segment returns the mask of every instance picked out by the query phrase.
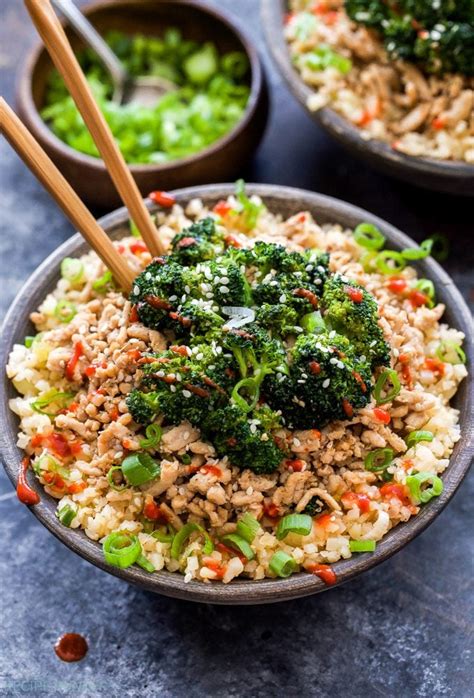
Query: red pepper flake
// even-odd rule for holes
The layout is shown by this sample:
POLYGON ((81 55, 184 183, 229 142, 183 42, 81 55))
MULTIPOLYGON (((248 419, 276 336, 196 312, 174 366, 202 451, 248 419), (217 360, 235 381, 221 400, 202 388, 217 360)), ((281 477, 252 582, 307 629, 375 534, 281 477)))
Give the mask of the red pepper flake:
POLYGON ((60 475, 57 473, 49 471, 42 472, 42 477, 49 486, 61 492, 66 489, 66 484, 60 475))
POLYGON ((370 500, 368 495, 351 492, 346 492, 341 496, 341 500, 346 506, 357 505, 361 513, 366 513, 370 511, 370 500))
POLYGON ((208 474, 213 475, 217 477, 219 477, 222 475, 222 471, 219 467, 212 464, 206 464, 202 466, 199 469, 202 474, 208 474))
POLYGON ((405 292, 407 288, 408 284, 406 280, 402 278, 398 277, 393 277, 389 279, 386 285, 389 290, 397 294, 401 294, 405 292))
POLYGON ((221 542, 217 542, 215 546, 216 550, 231 557, 237 557, 241 560, 243 564, 246 564, 247 558, 239 551, 228 546, 221 542))
POLYGON ((237 249, 241 249, 242 245, 238 239, 233 235, 232 234, 229 234, 225 235, 224 240, 225 244, 229 247, 233 247, 237 249))
POLYGON ((425 39, 429 38, 429 33, 427 30, 423 29, 418 32, 418 37, 424 40, 425 39))
POLYGON ((414 463, 412 459, 405 459, 402 464, 404 469, 407 470, 408 470, 414 466, 414 463))
POLYGON ((263 509, 266 516, 272 519, 278 518, 280 515, 280 511, 278 506, 272 502, 267 502, 269 503, 264 503, 263 509))
POLYGON ((306 463, 307 462, 302 459, 286 459, 285 464, 288 469, 289 470, 293 472, 303 472, 306 467, 306 463))
POLYGON ((169 193, 165 191, 161 191, 157 190, 158 191, 152 191, 148 196, 153 202, 165 208, 171 208, 176 202, 174 195, 169 193))
POLYGON ((289 12, 291 13, 286 13, 284 16, 283 22, 285 25, 289 24, 292 19, 295 15, 295 13, 293 13, 289 12))
POLYGON ((143 510, 143 514, 148 520, 155 521, 160 521, 164 523, 168 523, 168 519, 166 513, 162 511, 161 506, 156 504, 155 500, 149 500, 145 505, 143 510))
POLYGON ((310 572, 314 574, 320 578, 325 584, 330 585, 334 585, 337 581, 336 575, 331 566, 326 564, 311 563, 305 568, 310 572))
POLYGON ((237 439, 234 437, 229 437, 226 442, 229 447, 235 447, 237 444, 237 439))
POLYGON ((84 372, 85 374, 88 378, 92 378, 95 374, 96 370, 96 366, 91 365, 87 367, 86 367, 84 372))
POLYGON ((408 298, 411 303, 413 307, 421 307, 429 303, 429 297, 418 290, 414 289, 408 294, 408 298))
POLYGON ((204 557, 202 561, 204 566, 216 573, 216 579, 222 579, 225 573, 226 569, 226 565, 221 565, 220 561, 216 560, 215 558, 209 557, 204 557))
POLYGON ((188 356, 188 350, 186 346, 182 345, 170 345, 170 350, 174 353, 181 356, 186 357, 188 356))
POLYGON ((148 249, 145 244, 141 241, 137 241, 135 242, 130 244, 129 248, 132 253, 132 254, 137 255, 146 252, 148 252, 148 249))
POLYGON ((311 361, 309 364, 309 370, 313 375, 317 375, 321 372, 321 368, 320 364, 316 361, 311 361))
POLYGON ((156 309, 166 310, 170 310, 173 306, 166 300, 150 294, 150 295, 145 296, 144 300, 152 307, 156 309))
POLYGON ((119 418, 120 414, 120 413, 117 406, 115 404, 108 412, 111 421, 115 421, 119 418))
POLYGON ((188 383, 183 383, 183 387, 193 393, 199 397, 204 398, 208 398, 210 397, 210 393, 206 390, 205 389, 195 385, 188 383))
POLYGON ((357 371, 352 371, 352 375, 354 378, 359 384, 363 393, 367 392, 367 387, 365 383, 360 375, 357 371))
POLYGON ((306 222, 307 218, 307 216, 306 212, 303 212, 299 214, 296 219, 296 222, 301 223, 302 223, 306 222))
POLYGON ((354 411, 352 406, 349 401, 345 398, 342 401, 342 406, 344 411, 346 415, 349 419, 353 417, 353 415, 354 411))
POLYGON ((139 321, 138 311, 136 305, 132 305, 129 316, 129 322, 131 323, 135 323, 139 321))
POLYGON ((297 288, 292 291, 294 296, 303 298, 307 300, 315 308, 317 308, 319 303, 317 296, 314 293, 307 289, 301 288, 297 288))
POLYGON ((212 210, 213 210, 213 212, 222 217, 224 217, 228 215, 232 210, 232 206, 225 200, 219 200, 215 205, 212 210))
POLYGON ((65 375, 68 380, 74 381, 74 375, 75 369, 80 358, 84 353, 82 343, 79 341, 75 343, 73 353, 66 365, 65 371, 65 375))
POLYGON ((346 287, 346 292, 351 301, 355 303, 361 303, 363 300, 363 292, 361 289, 350 287, 346 287))
POLYGON ((373 414, 375 418, 376 419, 384 424, 388 425, 391 421, 391 417, 389 413, 385 410, 377 407, 373 409, 373 414))
POLYGON ((42 446, 43 441, 43 437, 44 438, 42 434, 35 434, 30 440, 30 447, 34 449, 39 447, 42 446))
POLYGON ((117 250, 119 254, 123 254, 125 252, 125 248, 124 245, 120 244, 119 243, 116 247, 117 250))
POLYGON ((332 520, 332 516, 334 516, 330 513, 324 513, 314 518, 315 523, 319 526, 326 528, 332 520))
POLYGON ((183 327, 187 327, 191 326, 192 322, 190 318, 185 317, 176 312, 170 312, 169 315, 170 318, 180 323, 183 327))
POLYGON ((39 495, 31 488, 26 479, 26 473, 30 463, 29 457, 25 457, 21 460, 18 476, 17 488, 16 490, 18 499, 24 504, 29 505, 34 505, 39 503, 40 501, 39 495))
POLYGON ((424 364, 426 368, 434 373, 439 375, 440 377, 444 376, 445 372, 445 364, 437 358, 431 358, 429 357, 425 359, 424 364))
POLYGON ((382 497, 385 499, 397 498, 406 506, 411 506, 411 500, 409 496, 409 492, 408 488, 404 485, 399 484, 395 483, 385 483, 379 490, 382 497))
POLYGON ((411 389, 413 386, 410 365, 409 367, 410 355, 403 353, 399 355, 399 361, 401 364, 401 374, 404 381, 408 388, 411 389))
POLYGON ((67 492, 70 494, 77 494, 81 492, 85 489, 86 489, 87 485, 88 484, 83 481, 78 481, 73 483, 67 487, 67 492))
MULTIPOLYGON (((137 349, 131 349, 126 352, 127 356, 129 357, 131 361, 137 362, 142 358, 141 351, 137 349)), ((153 358, 151 357, 145 357, 148 358, 153 358)))
POLYGON ((439 117, 434 118, 431 124, 433 128, 437 130, 441 130, 445 128, 446 124, 445 120, 438 116, 439 117))

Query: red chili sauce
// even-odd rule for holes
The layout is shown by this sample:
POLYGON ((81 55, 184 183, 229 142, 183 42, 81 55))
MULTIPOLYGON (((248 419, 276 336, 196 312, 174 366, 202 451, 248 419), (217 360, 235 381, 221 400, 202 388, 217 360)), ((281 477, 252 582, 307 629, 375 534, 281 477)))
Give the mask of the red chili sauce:
POLYGON ((55 653, 62 661, 69 662, 74 662, 82 660, 88 652, 88 645, 86 640, 82 635, 75 633, 65 633, 57 640, 54 646, 55 653))

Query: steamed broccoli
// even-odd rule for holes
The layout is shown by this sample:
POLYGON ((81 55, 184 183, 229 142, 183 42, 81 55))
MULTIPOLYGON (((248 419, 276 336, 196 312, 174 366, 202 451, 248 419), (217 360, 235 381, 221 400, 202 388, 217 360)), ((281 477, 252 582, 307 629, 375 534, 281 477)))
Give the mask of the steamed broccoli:
POLYGON ((233 464, 243 468, 248 468, 258 474, 272 473, 278 466, 284 456, 283 452, 277 447, 270 435, 254 422, 249 422, 246 416, 236 406, 230 405, 224 408, 209 414, 203 425, 203 432, 207 434, 214 445, 219 456, 227 456, 233 464))
POLYGON ((250 286, 244 273, 239 265, 235 263, 230 255, 223 255, 210 262, 205 265, 201 265, 201 270, 204 277, 202 281, 212 294, 213 302, 221 306, 250 306, 253 304, 250 286))
POLYGON ((383 333, 378 323, 378 309, 377 302, 364 288, 353 282, 349 282, 339 275, 334 275, 326 282, 321 302, 324 321, 327 327, 350 339, 353 346, 359 355, 366 356, 373 367, 380 365, 387 365, 390 359, 389 348, 383 337, 383 333))
POLYGON ((272 372, 276 369, 286 371, 286 352, 280 341, 270 338, 267 332, 254 323, 250 323, 241 329, 232 329, 225 334, 223 340, 223 347, 231 351, 239 368, 242 379, 251 374, 261 381, 265 375, 272 372))
POLYGON ((279 304, 271 305, 266 303, 257 309, 256 314, 256 320, 258 324, 271 331, 271 335, 279 335, 283 337, 289 334, 295 333, 295 326, 298 327, 298 314, 296 310, 284 304, 279 304))
POLYGON ((159 399, 159 395, 155 392, 144 392, 139 389, 135 388, 129 393, 126 399, 127 407, 135 422, 139 424, 147 425, 153 421, 155 417, 161 410, 159 399))
POLYGON ((197 264, 199 262, 211 260, 224 251, 224 235, 222 229, 216 226, 214 219, 208 217, 193 224, 174 237, 171 243, 172 251, 171 259, 184 266, 197 264))
POLYGON ((300 335, 290 351, 290 368, 289 375, 278 373, 266 377, 262 387, 262 393, 267 402, 273 409, 281 410, 283 423, 290 428, 320 428, 332 420, 343 420, 351 417, 354 410, 365 406, 370 401, 371 381, 370 362, 357 356, 348 339, 333 332, 329 333, 325 332, 317 335, 300 335))

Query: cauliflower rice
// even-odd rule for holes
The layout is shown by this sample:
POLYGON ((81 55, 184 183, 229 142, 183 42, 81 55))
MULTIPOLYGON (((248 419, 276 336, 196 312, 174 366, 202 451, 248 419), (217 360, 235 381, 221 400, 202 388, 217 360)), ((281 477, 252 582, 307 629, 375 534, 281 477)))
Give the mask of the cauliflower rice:
POLYGON ((344 10, 344 0, 329 0, 315 4, 312 0, 291 0, 285 31, 292 58, 304 81, 315 89, 306 104, 312 112, 329 105, 361 131, 361 138, 382 140, 390 144, 393 149, 408 155, 445 160, 459 160, 474 164, 474 78, 457 74, 448 74, 440 77, 426 75, 413 63, 390 59, 376 33, 351 21, 344 10), (346 74, 333 67, 328 67, 323 70, 313 70, 305 61, 305 56, 320 45, 327 45, 353 64, 346 74), (315 5, 318 10, 311 14, 315 5))
MULTIPOLYGON (((307 211, 285 219, 264 210, 251 234, 244 235, 232 219, 221 221, 236 242, 248 247, 256 239, 282 243, 293 249, 315 247, 330 252, 330 268, 363 285, 378 301, 381 327, 391 350, 391 363, 403 385, 396 399, 383 406, 384 421, 372 402, 347 421, 331 423, 321 430, 290 431, 282 428, 274 436, 285 441, 291 455, 270 475, 259 475, 216 457, 212 444, 201 440, 199 430, 187 423, 164 427, 160 446, 161 476, 150 484, 118 491, 110 487, 106 474, 128 454, 138 451, 145 430, 134 423, 124 400, 138 380, 140 369, 134 360, 136 352, 165 350, 167 342, 163 335, 140 324, 131 314, 131 303, 113 288, 102 294, 93 289, 93 284, 106 270, 93 251, 83 256, 84 276, 75 284, 62 278, 31 318, 40 335, 30 347, 14 345, 6 371, 20 395, 10 401, 10 408, 21 418, 17 445, 25 451, 46 492, 58 500, 58 510, 68 505, 76 512, 70 527, 83 529, 90 540, 101 541, 114 530, 137 534, 144 554, 154 568, 183 573, 185 580, 229 582, 240 575, 255 580, 275 576, 268 564, 276 550, 288 552, 301 569, 312 571, 331 581, 324 566, 351 556, 350 540, 379 540, 392 528, 420 511, 407 494, 406 479, 413 472, 441 473, 449 466, 449 457, 460 436, 457 411, 448 404, 468 371, 463 364, 442 363, 434 357, 441 340, 461 344, 464 334, 440 322, 444 305, 413 307, 409 300, 387 288, 387 276, 365 272, 359 261, 363 250, 340 225, 319 226, 307 211), (170 556, 170 543, 160 542, 152 536, 142 510, 151 502, 158 503, 162 514, 176 531, 189 521, 201 524, 215 540, 236 530, 236 520, 246 511, 258 519, 261 526, 251 546, 256 557, 249 561, 221 544, 206 556, 201 538, 193 540, 178 561, 170 556), (283 541, 275 537, 275 521, 289 512, 301 512, 315 495, 325 507, 314 519, 310 535, 289 534, 283 541), (51 418, 32 409, 32 403, 53 388, 74 393, 73 402, 51 418), (371 450, 386 447, 393 449, 395 457, 389 469, 392 480, 387 488, 377 474, 364 469, 364 458, 371 450), (78 311, 69 323, 60 322, 53 311, 61 299, 74 304, 78 311), (418 428, 431 431, 435 438, 407 448, 405 436, 418 428), (83 349, 68 378, 64 375, 79 342, 83 349), (187 453, 188 466, 177 457, 187 453)), ((193 221, 215 213, 206 209, 200 200, 192 200, 185 209, 175 203, 171 211, 156 214, 160 235, 167 241, 193 221)), ((142 242, 130 237, 114 244, 138 273, 151 259, 142 242)), ((410 283, 417 279, 415 270, 408 266, 398 276, 410 283)))

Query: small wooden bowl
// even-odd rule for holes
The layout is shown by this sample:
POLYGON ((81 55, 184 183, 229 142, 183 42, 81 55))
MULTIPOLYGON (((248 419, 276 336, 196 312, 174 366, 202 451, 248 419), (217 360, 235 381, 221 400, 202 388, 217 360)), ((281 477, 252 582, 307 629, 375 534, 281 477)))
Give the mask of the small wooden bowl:
MULTIPOLYGON (((446 305, 445 321, 466 334, 464 349, 468 358, 469 375, 462 383, 452 403, 459 410, 462 438, 455 446, 448 469, 443 475, 444 489, 441 495, 424 506, 417 516, 391 530, 378 544, 375 553, 357 555, 332 565, 340 584, 377 565, 398 551, 427 527, 443 509, 454 494, 468 470, 474 453, 473 402, 473 373, 474 347, 471 315, 461 295, 450 278, 436 262, 428 257, 417 265, 420 275, 434 281, 438 300, 446 305)), ((182 575, 165 571, 149 574, 137 567, 122 570, 105 564, 100 544, 87 538, 84 532, 63 527, 55 515, 57 501, 47 495, 36 479, 30 476, 30 483, 40 496, 40 503, 31 508, 32 513, 58 538, 70 548, 93 564, 127 581, 152 591, 170 596, 199 602, 225 604, 255 604, 276 602, 318 593, 329 588, 319 578, 307 573, 298 573, 287 579, 254 581, 237 579, 229 584, 193 582, 186 584, 182 575)), ((249 185, 248 192, 262 197, 270 210, 280 214, 285 218, 302 210, 309 210, 320 224, 339 222, 342 226, 353 228, 362 221, 373 223, 384 233, 390 248, 399 249, 416 245, 408 237, 381 219, 361 209, 333 198, 297 189, 267 185, 249 185)), ((0 366, 5 366, 13 344, 24 342, 24 337, 35 333, 28 316, 55 286, 60 276, 60 262, 67 256, 80 256, 88 251, 87 245, 77 233, 63 244, 44 261, 22 288, 13 302, 4 323, 0 345, 0 366)), ((8 400, 17 394, 3 370, 0 406, 0 439, 1 451, 8 476, 15 487, 22 453, 17 446, 18 418, 8 409, 8 400)), ((179 190, 175 193, 178 203, 184 204, 198 196, 210 207, 233 192, 233 186, 218 184, 179 190)), ((114 240, 129 234, 128 213, 123 207, 98 221, 114 240)), ((151 211, 157 208, 148 201, 151 211)))
POLYGON ((268 48, 280 72, 292 92, 314 121, 320 125, 344 147, 353 154, 385 174, 424 188, 457 195, 474 196, 474 166, 460 161, 446 161, 405 155, 394 150, 388 144, 376 139, 364 140, 359 129, 332 109, 325 107, 315 112, 307 108, 307 99, 314 94, 314 89, 305 83, 291 62, 288 46, 283 35, 284 17, 288 7, 288 0, 262 0, 262 23, 265 30, 268 48))
MULTIPOLYGON (((185 37, 201 42, 212 40, 220 52, 239 50, 245 52, 250 64, 250 95, 246 109, 241 119, 231 131, 204 150, 185 158, 158 165, 131 165, 130 169, 143 196, 156 189, 168 189, 202 183, 232 180, 256 150, 264 131, 268 114, 268 93, 264 74, 257 50, 236 21, 220 10, 209 6, 200 0, 100 0, 84 7, 83 12, 102 34, 110 29, 133 33, 142 33, 152 36, 161 36, 164 28, 175 26, 181 29, 185 37)), ((104 209, 118 206, 122 203, 101 159, 95 158, 72 149, 54 134, 40 116, 39 111, 43 105, 47 78, 53 66, 43 44, 38 44, 32 51, 21 71, 17 96, 18 111, 24 122, 83 200, 104 209)), ((65 27, 75 53, 84 45, 66 22, 65 27)))

